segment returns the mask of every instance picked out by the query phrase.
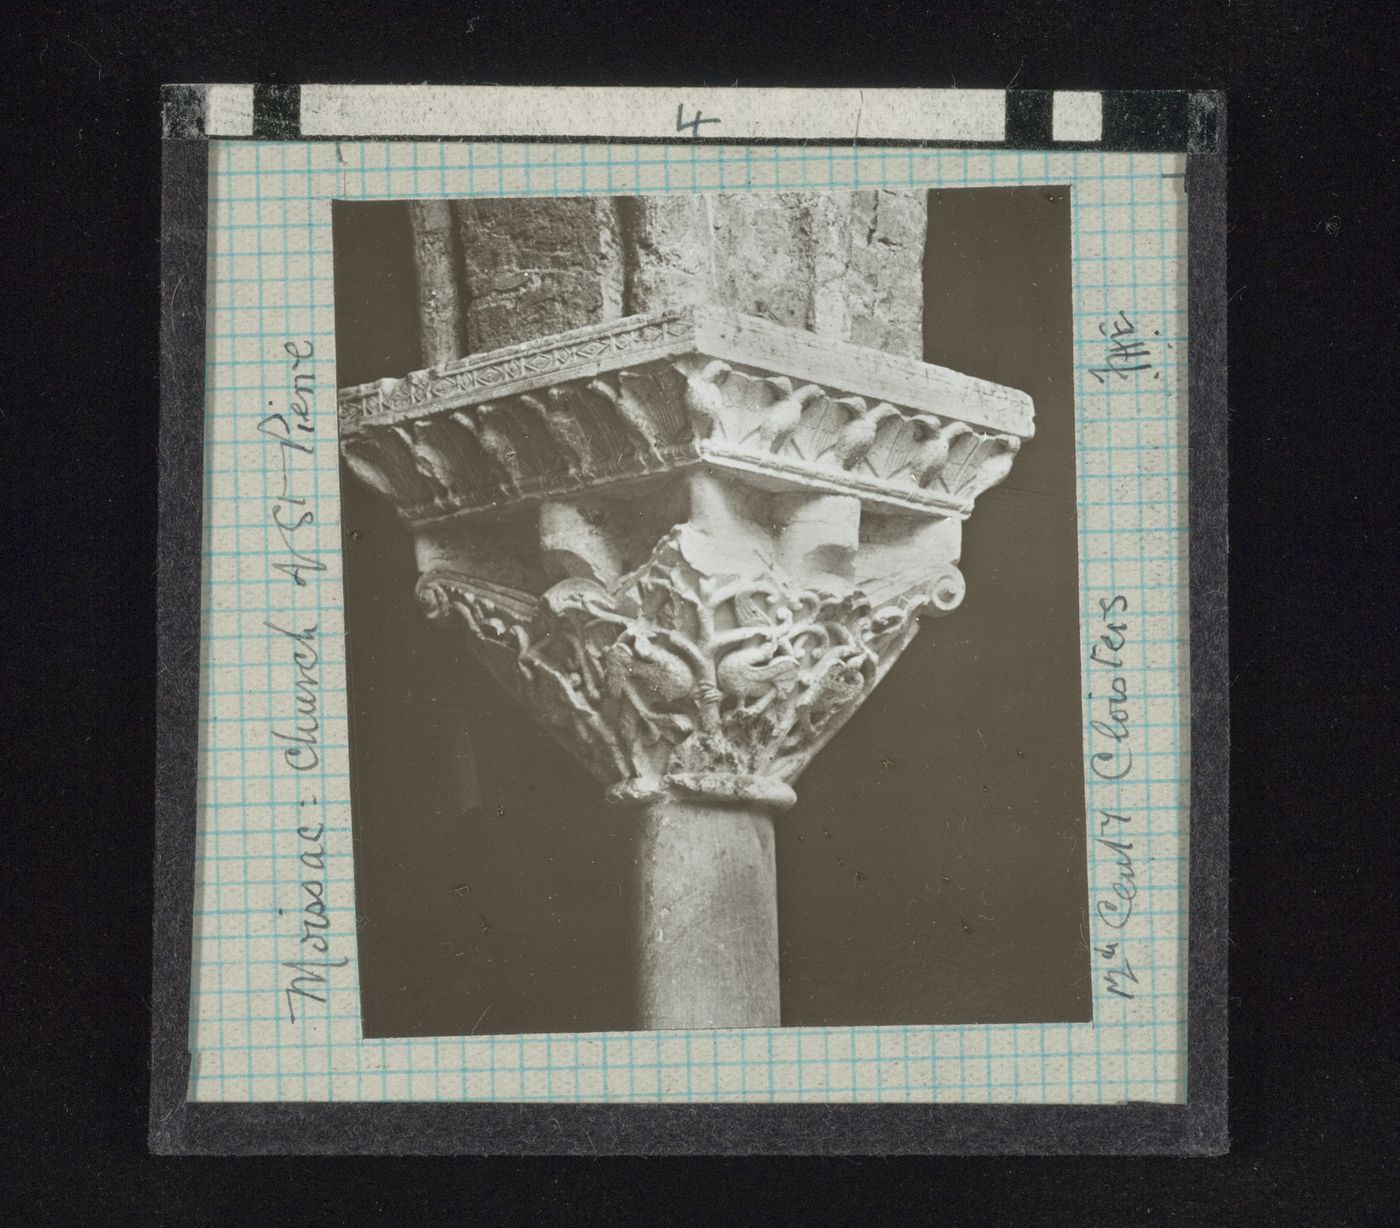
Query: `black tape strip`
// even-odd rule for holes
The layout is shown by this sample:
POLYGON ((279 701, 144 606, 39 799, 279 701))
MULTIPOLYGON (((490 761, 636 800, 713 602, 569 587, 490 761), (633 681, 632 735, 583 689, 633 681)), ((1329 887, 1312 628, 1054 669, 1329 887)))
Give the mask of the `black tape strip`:
POLYGON ((1212 153, 1216 151, 1223 119, 1223 94, 1211 91, 1190 93, 1188 100, 1188 153, 1212 153))
POLYGON ((200 139, 206 137, 206 87, 201 85, 178 84, 162 86, 162 135, 168 139, 200 139))
POLYGON ((157 558, 157 670, 156 854, 154 870, 151 1125, 152 1146, 180 1131, 189 1081, 190 1055, 188 1048, 194 894, 199 709, 202 506, 203 493, 206 290, 208 264, 209 143, 202 137, 165 140, 162 150, 159 536, 157 558))
POLYGON ((1188 335, 1189 411, 1188 415, 1191 756, 1188 917, 1187 1096, 1192 1112, 1189 1142, 1196 1153, 1221 1154, 1228 1149, 1227 1029, 1228 1025, 1229 758, 1230 738, 1228 604, 1228 430, 1226 306, 1226 106, 1221 94, 1192 95, 1193 104, 1208 102, 1212 154, 1191 154, 1185 162, 1188 223, 1188 335))
POLYGON ((1006 112, 1005 145, 1012 148, 1049 148, 1052 144, 1052 92, 1047 90, 1009 90, 1006 95, 1006 112))
POLYGON ((287 140, 300 138, 300 85, 254 85, 253 90, 253 139, 287 140))
POLYGON ((1097 147, 1106 151, 1123 152, 1185 152, 1188 148, 1190 95, 1183 91, 1104 91, 1103 96, 1103 136, 1097 147))

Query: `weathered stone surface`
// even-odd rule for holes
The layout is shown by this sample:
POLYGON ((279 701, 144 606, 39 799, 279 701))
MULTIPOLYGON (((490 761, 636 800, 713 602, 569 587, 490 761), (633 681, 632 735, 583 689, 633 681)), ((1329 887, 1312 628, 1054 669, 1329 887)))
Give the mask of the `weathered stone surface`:
POLYGON ((837 193, 730 194, 714 198, 714 268, 716 300, 744 313, 761 316, 778 323, 913 358, 922 354, 922 268, 926 206, 923 193, 871 190, 837 193))
MULTIPOLYGON (((783 192, 771 195, 739 194, 721 196, 715 201, 713 266, 717 299, 747 314, 758 316, 791 328, 810 330, 814 322, 815 269, 809 204, 804 194, 783 192)), ((844 200, 832 205, 836 210, 844 207, 844 200)), ((849 340, 844 334, 834 333, 838 339, 849 340)))
POLYGON ((781 1023, 773 819, 762 808, 665 802, 645 806, 639 816, 637 946, 639 954, 637 1027, 657 1029, 775 1027, 781 1023))
POLYGON ((465 339, 472 353, 535 340, 579 326, 615 320, 626 314, 623 301, 624 277, 619 219, 613 198, 582 197, 539 199, 477 199, 454 202, 463 262, 465 339))
POLYGON ((427 368, 457 359, 464 350, 456 241, 450 204, 445 201, 426 200, 408 202, 418 286, 419 330, 422 361, 427 368))
POLYGON ((808 194, 804 206, 811 220, 813 255, 813 302, 809 330, 894 354, 916 357, 922 356, 923 251, 927 214, 926 195, 909 191, 869 190, 840 195, 808 194))
POLYGON ((392 499, 417 536, 423 602, 433 614, 461 618, 494 673, 621 802, 703 797, 780 807, 792 802, 792 783, 826 739, 852 714, 913 636, 919 614, 949 613, 961 601, 960 526, 981 491, 1005 475, 1030 424, 1030 403, 1020 394, 933 367, 711 308, 575 331, 382 385, 344 390, 345 453, 357 473, 392 499), (1011 426, 1015 432, 982 430, 954 414, 1011 426))
POLYGON ((715 292, 713 230, 712 221, 716 197, 694 194, 677 194, 664 196, 636 196, 619 198, 617 204, 622 227, 626 276, 625 305, 628 314, 656 314, 722 302, 715 292))
POLYGON ((462 328, 472 351, 488 350, 626 316, 717 305, 781 324, 915 358, 921 353, 921 290, 925 204, 922 192, 863 190, 843 193, 794 192, 693 194, 534 200, 472 200, 455 204, 463 261, 462 328))

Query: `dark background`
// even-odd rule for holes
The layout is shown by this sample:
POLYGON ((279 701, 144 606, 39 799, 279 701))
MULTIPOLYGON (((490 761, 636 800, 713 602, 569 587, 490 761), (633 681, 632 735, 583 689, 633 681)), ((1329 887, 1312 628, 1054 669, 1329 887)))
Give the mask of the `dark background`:
POLYGON ((1168 4, 804 7, 789 12, 611 5, 605 22, 594 5, 426 6, 394 12, 350 2, 337 8, 155 3, 17 7, 4 25, 12 182, 3 210, 7 295, 4 508, 9 524, 3 709, 10 721, 0 799, 14 847, 5 862, 6 1045, 0 1051, 8 1127, 1 1188, 19 1223, 398 1223, 410 1217, 696 1223, 801 1215, 809 1223, 1385 1224, 1395 1219, 1395 1062, 1396 644, 1393 336, 1394 196, 1397 11, 1389 4, 1168 4), (1230 89, 1231 595, 1232 719, 1231 1155, 1217 1159, 416 1160, 168 1159, 147 1154, 153 758, 159 83, 210 79, 819 84, 1230 89))
MULTIPOLYGON (((1064 186, 930 192, 923 309, 926 359, 1028 392, 1036 404, 1036 431, 1006 482, 981 496, 964 533, 965 604, 946 619, 930 619, 869 699, 797 781, 798 804, 776 820, 782 1015, 785 1026, 1080 1022, 1092 1017, 1087 911, 1074 447, 1070 195, 1064 186)), ((635 825, 630 811, 605 804, 601 787, 480 666, 460 625, 430 627, 415 599, 413 545, 390 506, 341 468, 358 938, 366 1036, 616 1030, 634 1026, 635 825)), ((417 370, 416 295, 406 205, 353 202, 334 208, 337 382, 343 387, 417 370)))

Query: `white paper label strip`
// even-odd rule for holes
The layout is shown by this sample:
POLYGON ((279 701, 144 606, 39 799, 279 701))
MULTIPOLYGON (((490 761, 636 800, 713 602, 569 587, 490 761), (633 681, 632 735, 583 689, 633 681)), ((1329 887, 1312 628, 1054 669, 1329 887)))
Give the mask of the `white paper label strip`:
POLYGON ((476 135, 514 138, 611 136, 618 139, 707 138, 733 141, 847 139, 992 142, 1005 139, 1006 97, 1004 90, 696 88, 686 87, 561 87, 306 85, 301 88, 301 134, 305 137, 398 137, 476 135))

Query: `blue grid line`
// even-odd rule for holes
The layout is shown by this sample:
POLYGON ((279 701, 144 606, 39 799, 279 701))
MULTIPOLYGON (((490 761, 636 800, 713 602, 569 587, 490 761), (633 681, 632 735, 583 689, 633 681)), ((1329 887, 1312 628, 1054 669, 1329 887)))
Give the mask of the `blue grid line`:
MULTIPOLYGON (((1080 1102, 1184 1098, 1187 655, 1185 651, 1184 210, 1171 156, 903 149, 410 143, 216 142, 211 167, 208 396, 201 777, 192 1016, 194 1098, 581 1100, 993 1100, 1080 1102), (271 740, 257 731, 279 696, 266 634, 254 632, 274 603, 261 507, 272 475, 248 420, 286 381, 279 343, 290 333, 316 340, 320 456, 304 476, 323 518, 308 554, 332 563, 290 602, 294 616, 318 619, 330 647, 340 628, 331 272, 327 203, 332 195, 356 199, 577 194, 680 190, 1070 184, 1075 295, 1077 473, 1083 626, 1101 593, 1125 592, 1134 598, 1142 773, 1127 785, 1089 781, 1087 810, 1131 808, 1144 857, 1133 943, 1147 987, 1126 1005, 1095 985, 1095 1024, 758 1030, 750 1033, 620 1034, 360 1040, 352 880, 346 756, 342 653, 325 652, 318 693, 325 734, 315 783, 316 811, 325 829, 329 938, 352 957, 323 1011, 292 1026, 276 1009, 276 971, 287 957, 286 936, 272 923, 290 885, 285 808, 300 799, 300 782, 277 776, 271 740), (1096 323, 1126 307, 1158 328, 1157 380, 1095 386, 1096 323)), ((1091 890, 1101 883, 1104 864, 1091 840, 1087 854, 1091 890)))

